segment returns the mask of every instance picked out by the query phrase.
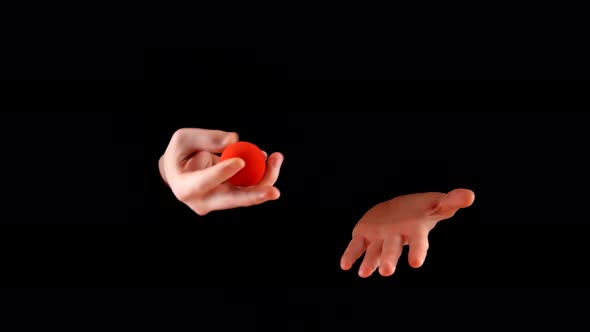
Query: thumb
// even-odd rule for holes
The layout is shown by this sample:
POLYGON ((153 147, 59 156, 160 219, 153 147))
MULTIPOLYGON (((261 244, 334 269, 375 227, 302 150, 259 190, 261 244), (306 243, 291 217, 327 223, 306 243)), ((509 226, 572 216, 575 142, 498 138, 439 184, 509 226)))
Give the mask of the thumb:
POLYGON ((239 158, 230 158, 213 166, 191 172, 183 172, 175 173, 171 176, 169 178, 171 185, 174 189, 176 197, 181 201, 185 201, 195 194, 205 194, 217 187, 237 173, 245 166, 244 160, 239 158))
POLYGON ((434 214, 442 214, 453 213, 457 210, 462 208, 466 208, 472 205, 475 199, 475 195, 473 191, 466 189, 455 189, 440 198, 439 202, 436 209, 435 208, 434 214))

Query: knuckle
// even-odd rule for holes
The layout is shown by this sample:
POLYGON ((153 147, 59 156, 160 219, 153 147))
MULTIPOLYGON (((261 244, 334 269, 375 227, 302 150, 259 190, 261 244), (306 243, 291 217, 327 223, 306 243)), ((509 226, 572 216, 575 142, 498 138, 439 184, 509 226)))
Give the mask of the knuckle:
POLYGON ((174 192, 174 194, 178 201, 185 202, 185 203, 189 200, 190 196, 186 192, 182 191, 178 191, 174 192))
POLYGON ((186 129, 184 128, 182 128, 175 131, 172 136, 170 142, 174 145, 182 144, 182 142, 184 138, 186 135, 186 129))
POLYGON ((176 187, 172 189, 173 193, 178 200, 182 202, 186 203, 191 200, 194 200, 196 195, 199 193, 198 186, 196 191, 194 188, 183 187, 180 188, 176 187))
POLYGON ((210 210, 199 207, 197 207, 193 209, 195 213, 196 213, 200 216, 204 216, 210 213, 212 211, 208 211, 210 210))
POLYGON ((193 211, 200 216, 204 216, 210 213, 212 210, 207 207, 203 202, 196 202, 190 206, 193 211))
POLYGON ((181 202, 185 204, 191 208, 194 212, 200 216, 204 216, 208 214, 213 211, 194 193, 186 190, 178 190, 174 192, 176 198, 181 202))
POLYGON ((212 145, 217 146, 222 146, 225 142, 227 135, 228 134, 223 131, 219 130, 217 130, 210 132, 212 133, 208 137, 212 145))

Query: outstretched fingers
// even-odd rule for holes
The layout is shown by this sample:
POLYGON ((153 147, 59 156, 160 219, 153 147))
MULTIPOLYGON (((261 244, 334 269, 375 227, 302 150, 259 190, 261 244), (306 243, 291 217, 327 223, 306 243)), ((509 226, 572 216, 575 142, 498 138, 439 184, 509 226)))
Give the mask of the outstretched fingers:
POLYGON ((367 247, 367 243, 365 239, 361 237, 354 237, 349 243, 342 256, 341 259, 340 265, 343 270, 347 270, 351 269, 352 265, 360 258, 365 251, 367 247))
POLYGON ((365 256, 361 265, 358 273, 361 278, 367 278, 371 276, 375 272, 379 265, 383 242, 382 240, 373 240, 368 246, 366 251, 365 256))
POLYGON ((390 276, 394 273, 400 257, 402 253, 403 249, 403 241, 401 236, 396 235, 386 239, 383 243, 383 246, 381 256, 381 263, 379 267, 379 273, 383 276, 390 276))

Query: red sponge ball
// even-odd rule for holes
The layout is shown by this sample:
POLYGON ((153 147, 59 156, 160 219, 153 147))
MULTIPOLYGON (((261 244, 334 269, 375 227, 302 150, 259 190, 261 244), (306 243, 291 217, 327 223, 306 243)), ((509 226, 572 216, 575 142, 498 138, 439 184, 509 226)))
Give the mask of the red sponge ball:
POLYGON ((264 153, 255 145, 248 142, 240 141, 227 146, 220 157, 220 161, 232 158, 242 158, 245 162, 245 167, 228 180, 228 182, 236 186, 246 187, 258 184, 262 179, 265 173, 266 167, 266 163, 264 153))

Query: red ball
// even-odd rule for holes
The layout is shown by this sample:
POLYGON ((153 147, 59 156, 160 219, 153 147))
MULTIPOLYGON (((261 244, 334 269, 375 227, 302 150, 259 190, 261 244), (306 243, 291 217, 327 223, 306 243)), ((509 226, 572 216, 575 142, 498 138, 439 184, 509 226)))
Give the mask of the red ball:
POLYGON ((227 146, 220 157, 220 161, 232 158, 242 158, 245 162, 245 166, 241 170, 228 180, 228 182, 236 186, 246 187, 258 184, 262 179, 265 173, 266 167, 266 162, 264 154, 260 148, 253 144, 248 142, 240 141, 227 146))

